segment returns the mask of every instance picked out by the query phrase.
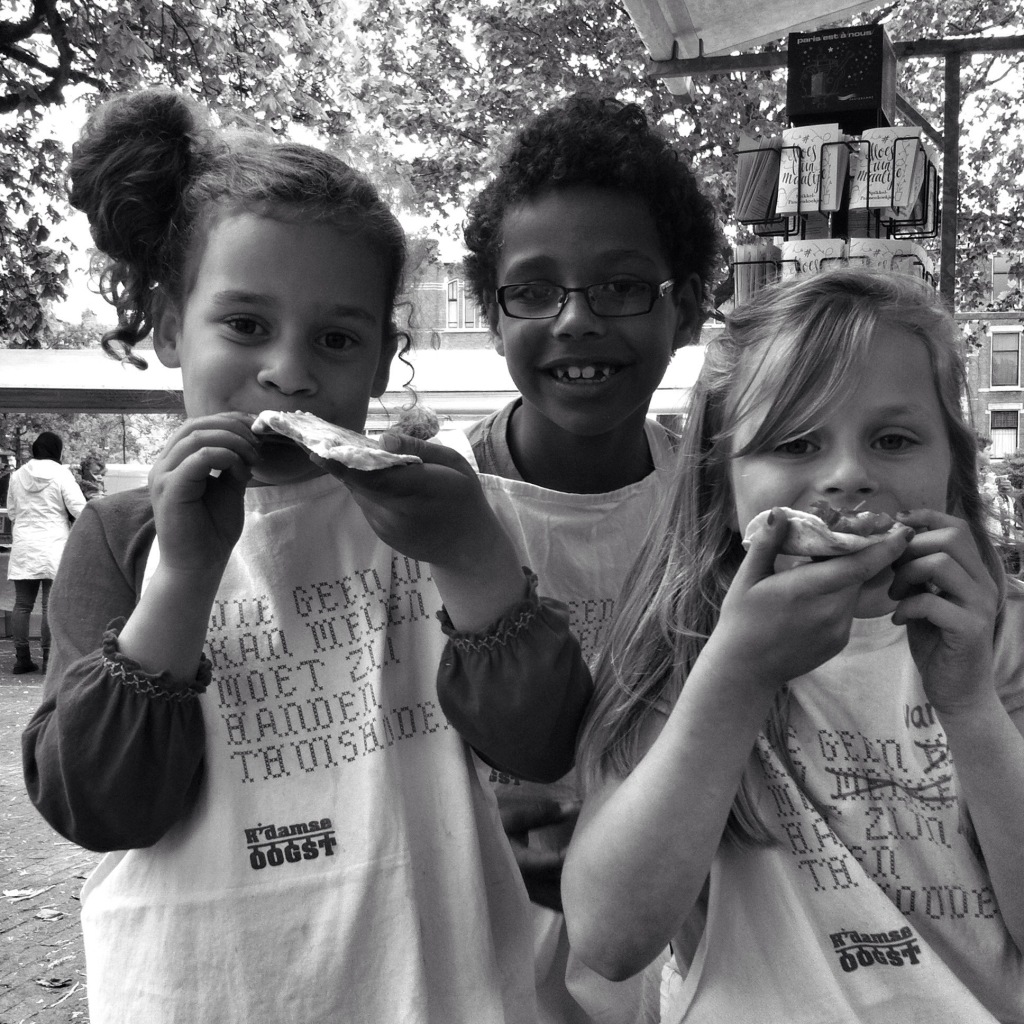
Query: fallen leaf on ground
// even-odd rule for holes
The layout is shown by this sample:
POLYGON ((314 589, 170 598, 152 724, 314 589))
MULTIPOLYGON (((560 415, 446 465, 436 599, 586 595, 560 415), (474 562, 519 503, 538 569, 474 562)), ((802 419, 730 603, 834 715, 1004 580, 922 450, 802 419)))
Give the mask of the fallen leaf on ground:
POLYGON ((66 987, 72 984, 72 978, 62 978, 53 977, 49 978, 44 978, 36 979, 36 984, 48 989, 58 989, 66 987))
POLYGON ((42 908, 34 915, 36 919, 49 920, 57 920, 65 916, 64 912, 52 907, 45 907, 47 908, 42 908))
POLYGON ((2 896, 12 903, 33 898, 53 888, 53 885, 35 889, 8 889, 2 891, 2 896))
MULTIPOLYGON (((76 982, 74 986, 64 995, 54 1003, 50 1004, 48 1008, 53 1008, 64 1002, 80 989, 85 987, 82 983, 76 982)), ((73 1018, 77 1014, 72 1014, 73 1018)))

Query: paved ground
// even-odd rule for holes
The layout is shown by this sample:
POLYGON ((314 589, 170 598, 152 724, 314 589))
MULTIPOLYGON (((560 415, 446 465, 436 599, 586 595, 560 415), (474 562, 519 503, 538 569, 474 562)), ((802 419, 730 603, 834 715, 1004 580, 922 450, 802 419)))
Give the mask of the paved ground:
MULTIPOLYGON (((29 801, 21 778, 20 733, 41 699, 42 677, 40 673, 13 675, 14 648, 12 639, 0 636, 0 1024, 88 1024, 85 969, 79 920, 79 893, 84 880, 100 857, 64 840, 42 820, 29 801)), ((7 552, 0 552, 0 611, 13 607, 13 588, 6 579, 7 552)), ((37 640, 32 641, 33 659, 39 661, 37 640)))
POLYGON ((42 685, 39 673, 14 676, 10 672, 14 657, 12 640, 0 638, 0 1024, 87 1022, 86 983, 79 917, 78 892, 99 857, 60 838, 40 817, 25 795, 20 764, 20 732, 40 700, 42 685))

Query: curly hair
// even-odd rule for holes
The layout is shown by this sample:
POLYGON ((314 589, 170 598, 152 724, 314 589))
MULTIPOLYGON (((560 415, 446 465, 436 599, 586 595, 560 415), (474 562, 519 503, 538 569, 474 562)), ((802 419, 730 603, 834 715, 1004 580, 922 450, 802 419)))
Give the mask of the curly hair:
POLYGON ((598 187, 639 196, 649 208, 674 276, 679 281, 696 272, 706 299, 721 255, 722 236, 715 208, 701 190, 696 177, 667 137, 653 127, 640 106, 579 94, 538 114, 512 137, 496 175, 471 204, 464 234, 468 254, 464 261, 468 281, 482 310, 493 308, 504 220, 510 208, 554 190, 582 186, 598 187))
MULTIPOLYGON (((152 88, 112 98, 93 112, 72 152, 70 203, 87 214, 94 243, 101 252, 100 291, 117 312, 119 326, 103 335, 103 348, 110 354, 144 366, 132 348, 152 330, 164 302, 181 303, 192 289, 203 241, 219 217, 245 210, 284 220, 329 222, 356 233, 382 256, 386 269, 387 322, 391 322, 408 254, 404 230, 368 179, 337 157, 314 147, 281 141, 255 129, 239 127, 217 128, 206 110, 190 98, 167 88, 152 88)), ((402 353, 411 346, 408 334, 397 331, 404 340, 402 353)))

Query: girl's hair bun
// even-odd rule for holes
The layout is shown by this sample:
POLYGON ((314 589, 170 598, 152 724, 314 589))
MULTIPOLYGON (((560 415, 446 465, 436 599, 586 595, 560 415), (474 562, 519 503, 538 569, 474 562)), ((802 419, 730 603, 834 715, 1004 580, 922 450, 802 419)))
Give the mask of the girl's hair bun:
POLYGON ((175 91, 157 88, 112 98, 93 113, 73 149, 70 170, 70 203, 87 215, 95 245, 112 260, 123 261, 147 276, 154 274, 153 258, 169 229, 180 198, 192 173, 197 132, 202 128, 202 109, 175 91))
POLYGON ((71 155, 71 203, 87 215, 95 244, 105 258, 98 267, 100 293, 117 310, 118 326, 103 336, 104 347, 113 354, 115 344, 124 358, 140 363, 132 348, 156 327, 166 309, 179 306, 188 297, 192 257, 201 255, 204 233, 219 214, 248 211, 258 216, 280 215, 310 222, 328 222, 363 235, 369 244, 377 245, 387 264, 387 316, 390 321, 406 258, 405 232, 369 181, 342 160, 318 148, 278 140, 273 134, 233 125, 228 131, 193 99, 163 87, 115 97, 100 106, 90 117, 71 155))

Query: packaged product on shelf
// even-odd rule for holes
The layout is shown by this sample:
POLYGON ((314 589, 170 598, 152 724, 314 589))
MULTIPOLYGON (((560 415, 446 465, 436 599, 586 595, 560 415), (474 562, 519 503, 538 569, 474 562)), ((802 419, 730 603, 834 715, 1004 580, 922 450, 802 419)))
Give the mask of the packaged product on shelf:
POLYGON ((885 127, 865 130, 861 137, 862 144, 853 146, 850 156, 850 172, 851 178, 850 207, 890 208, 895 210, 907 206, 920 190, 923 178, 925 154, 921 142, 922 129, 911 127, 885 127))
POLYGON ((775 220, 779 177, 781 137, 777 136, 752 135, 742 132, 738 144, 735 211, 734 216, 742 223, 765 223, 775 220))
POLYGON ((784 241, 781 246, 782 262, 782 277, 788 277, 797 273, 807 273, 834 267, 846 258, 846 241, 841 238, 825 238, 823 239, 799 239, 784 241))
POLYGON ((739 244, 735 246, 733 267, 734 285, 734 302, 740 303, 752 297, 755 292, 777 280, 780 273, 781 250, 774 243, 761 242, 739 244))
POLYGON ((788 128, 783 131, 779 178, 779 191, 776 209, 781 214, 804 213, 814 211, 834 211, 839 209, 841 204, 849 154, 846 145, 847 138, 839 129, 838 124, 823 124, 788 128))

